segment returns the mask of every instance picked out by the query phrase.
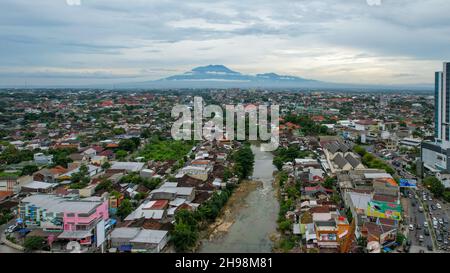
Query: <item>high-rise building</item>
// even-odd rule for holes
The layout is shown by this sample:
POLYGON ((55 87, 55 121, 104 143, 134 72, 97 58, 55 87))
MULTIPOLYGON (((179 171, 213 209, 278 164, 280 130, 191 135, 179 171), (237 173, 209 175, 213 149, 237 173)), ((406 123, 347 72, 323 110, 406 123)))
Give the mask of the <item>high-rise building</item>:
POLYGON ((446 148, 450 147, 450 62, 444 63, 443 72, 436 72, 435 75, 435 137, 437 142, 442 143, 446 148))
POLYGON ((430 171, 435 172, 450 171, 450 62, 445 62, 443 66, 443 72, 435 72, 435 113, 434 117, 435 129, 435 142, 423 142, 421 148, 421 160, 425 168, 430 171))

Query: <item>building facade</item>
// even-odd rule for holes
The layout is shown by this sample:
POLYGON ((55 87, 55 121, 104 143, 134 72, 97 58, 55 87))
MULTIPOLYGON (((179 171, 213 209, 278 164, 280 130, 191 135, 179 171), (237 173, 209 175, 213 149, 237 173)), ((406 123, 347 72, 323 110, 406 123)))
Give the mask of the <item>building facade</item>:
POLYGON ((434 119, 435 127, 435 142, 427 141, 421 143, 421 157, 420 159, 425 169, 433 173, 437 173, 443 171, 450 171, 450 62, 445 62, 443 65, 443 72, 435 72, 435 115, 434 119))

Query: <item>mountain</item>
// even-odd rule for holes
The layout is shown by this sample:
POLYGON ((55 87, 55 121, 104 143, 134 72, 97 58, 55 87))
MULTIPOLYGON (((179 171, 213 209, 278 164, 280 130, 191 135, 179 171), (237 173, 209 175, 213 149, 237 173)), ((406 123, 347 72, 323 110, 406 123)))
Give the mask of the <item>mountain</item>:
POLYGON ((208 65, 206 66, 197 67, 186 73, 169 77, 154 81, 149 81, 137 83, 131 83, 115 85, 119 88, 288 88, 311 87, 316 87, 331 86, 332 84, 313 80, 305 79, 299 77, 279 75, 275 73, 268 73, 253 75, 247 75, 232 70, 223 65, 208 65))

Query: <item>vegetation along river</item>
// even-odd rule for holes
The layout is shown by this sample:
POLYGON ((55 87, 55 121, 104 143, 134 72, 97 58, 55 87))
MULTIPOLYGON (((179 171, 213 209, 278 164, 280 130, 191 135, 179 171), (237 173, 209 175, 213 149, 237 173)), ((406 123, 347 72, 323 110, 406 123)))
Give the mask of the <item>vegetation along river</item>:
POLYGON ((255 160, 252 181, 241 182, 241 190, 234 193, 235 200, 229 200, 236 205, 230 204, 225 210, 224 215, 218 224, 215 225, 214 230, 209 238, 203 240, 199 252, 208 253, 216 252, 221 253, 243 252, 268 253, 272 251, 273 243, 270 238, 272 234, 276 234, 276 224, 279 208, 279 204, 276 198, 275 190, 272 184, 274 179, 273 174, 275 168, 272 163, 273 155, 269 152, 261 151, 258 144, 253 144, 251 148, 255 156, 255 160), (242 185, 244 183, 250 183, 247 185, 242 185))

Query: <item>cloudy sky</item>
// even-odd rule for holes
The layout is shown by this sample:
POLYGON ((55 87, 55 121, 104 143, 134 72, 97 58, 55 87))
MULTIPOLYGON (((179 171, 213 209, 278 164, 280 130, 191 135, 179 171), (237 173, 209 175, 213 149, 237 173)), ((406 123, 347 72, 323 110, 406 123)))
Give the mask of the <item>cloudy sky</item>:
POLYGON ((0 0, 0 85, 33 85, 110 83, 139 81, 155 79, 185 72, 196 66, 211 64, 223 64, 236 71, 250 74, 273 72, 332 82, 383 84, 433 83, 433 72, 441 69, 443 60, 450 60, 450 1, 446 0, 237 0, 222 1, 198 0, 62 0, 0 0))

